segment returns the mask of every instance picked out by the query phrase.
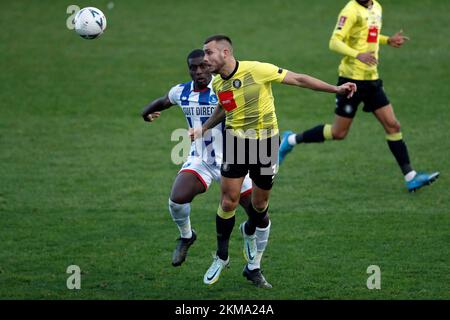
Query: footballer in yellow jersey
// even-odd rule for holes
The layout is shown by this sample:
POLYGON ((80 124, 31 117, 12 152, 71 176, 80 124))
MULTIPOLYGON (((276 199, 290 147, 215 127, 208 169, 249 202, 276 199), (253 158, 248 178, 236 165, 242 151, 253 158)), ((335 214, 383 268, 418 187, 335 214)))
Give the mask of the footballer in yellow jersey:
POLYGON ((377 60, 379 51, 379 44, 387 44, 389 38, 381 34, 382 22, 382 7, 377 1, 373 1, 372 7, 368 8, 355 1, 350 1, 339 14, 338 21, 335 29, 330 40, 330 48, 333 50, 343 54, 344 56, 339 67, 339 76, 349 78, 356 80, 378 80, 378 75, 376 63, 367 64, 357 58, 358 54, 365 52, 371 52, 373 57, 377 60))
POLYGON ((287 71, 268 63, 263 63, 255 61, 236 61, 235 71, 225 78, 219 74, 214 77, 212 85, 221 105, 226 111, 226 128, 231 129, 235 135, 244 138, 266 138, 278 134, 278 127, 271 84, 274 81, 281 82, 287 74, 287 71))
MULTIPOLYGON (((239 192, 244 178, 248 173, 253 183, 249 219, 239 227, 244 239, 244 255, 247 261, 243 271, 244 276, 258 287, 268 288, 272 287, 261 273, 260 266, 262 256, 267 244, 271 225, 268 213, 270 192, 278 165, 278 148, 279 142, 278 127, 271 85, 275 82, 343 95, 351 97, 356 89, 356 84, 346 83, 339 86, 331 85, 309 76, 292 72, 268 63, 253 61, 239 61, 234 57, 231 38, 221 35, 216 35, 205 40, 203 49, 205 53, 204 62, 211 66, 211 72, 217 74, 213 81, 213 89, 218 97, 219 106, 200 130, 192 129, 191 133, 194 138, 199 137, 226 117, 226 128, 224 136, 223 159, 221 170, 221 199, 216 218, 216 227, 218 234, 229 231, 231 224, 226 221, 233 218, 239 201, 239 192)), ((229 256, 220 256, 219 249, 213 262, 204 277, 204 282, 209 285, 217 282, 221 272, 229 262, 229 256)))
POLYGON ((375 0, 352 0, 340 11, 329 45, 331 50, 343 55, 343 58, 339 66, 339 74, 338 85, 350 81, 356 84, 358 88, 357 92, 350 98, 340 95, 336 96, 335 120, 333 124, 322 124, 298 134, 288 131, 284 132, 279 151, 280 164, 296 144, 324 142, 326 140, 343 140, 349 131, 359 105, 364 104, 364 111, 373 113, 385 130, 387 143, 403 174, 408 191, 413 192, 422 187, 428 185, 439 177, 439 172, 427 173, 417 173, 411 166, 408 151, 400 130, 400 124, 396 118, 393 108, 384 91, 382 81, 379 77, 377 69, 380 44, 387 44, 395 48, 401 47, 408 39, 401 31, 390 37, 381 34, 382 22, 382 8, 379 2, 375 0))

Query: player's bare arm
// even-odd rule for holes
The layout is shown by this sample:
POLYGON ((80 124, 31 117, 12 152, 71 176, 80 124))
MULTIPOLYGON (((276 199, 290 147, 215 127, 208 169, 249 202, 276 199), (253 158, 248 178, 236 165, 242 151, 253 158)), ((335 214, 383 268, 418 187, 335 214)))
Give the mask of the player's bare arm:
POLYGON ((408 37, 403 35, 403 30, 400 30, 400 31, 394 34, 393 36, 389 37, 388 42, 389 45, 395 48, 400 48, 405 42, 410 40, 410 38, 408 37))
POLYGON ((141 114, 145 122, 151 122, 153 121, 160 116, 160 111, 162 111, 169 108, 173 105, 167 95, 166 96, 158 98, 152 101, 149 105, 145 107, 141 114))
POLYGON ((204 124, 202 128, 202 132, 206 132, 205 131, 210 129, 213 128, 220 123, 225 120, 225 112, 221 105, 219 103, 218 105, 211 116, 204 124))
POLYGON ((225 120, 225 112, 221 106, 219 103, 210 117, 204 124, 201 128, 193 128, 189 129, 189 137, 190 135, 192 141, 199 138, 203 136, 204 132, 205 132, 210 129, 213 128, 221 122, 225 120))
POLYGON ((288 71, 282 83, 285 84, 298 86, 303 88, 307 88, 312 90, 338 94, 342 95, 346 95, 350 98, 354 93, 358 89, 354 83, 348 82, 344 84, 339 86, 335 86, 305 74, 300 74, 288 71))

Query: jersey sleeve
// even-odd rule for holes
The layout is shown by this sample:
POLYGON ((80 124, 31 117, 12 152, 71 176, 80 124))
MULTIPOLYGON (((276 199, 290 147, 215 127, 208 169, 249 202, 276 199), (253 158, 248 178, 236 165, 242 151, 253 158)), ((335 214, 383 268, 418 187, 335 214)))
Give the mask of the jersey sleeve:
POLYGON ((252 73, 256 82, 262 83, 275 81, 278 82, 282 82, 287 74, 287 70, 280 68, 279 67, 269 63, 265 63, 257 62, 257 63, 252 73))
POLYGON ((168 94, 168 97, 170 101, 173 105, 176 105, 179 98, 179 91, 178 89, 179 85, 178 85, 171 88, 168 94))
MULTIPOLYGON (((215 76, 214 77, 212 83, 212 90, 217 97, 220 95, 218 91, 219 91, 221 86, 220 79, 220 75, 218 74, 215 76)), ((219 98, 217 102, 218 107, 223 108, 220 98, 219 98)))
POLYGON ((212 81, 212 82, 211 86, 213 91, 217 96, 217 94, 219 87, 218 75, 215 75, 212 81))
POLYGON ((383 45, 384 45, 388 44, 389 38, 389 36, 384 35, 380 35, 379 38, 379 43, 383 45))
POLYGON ((330 40, 330 49, 344 55, 355 57, 360 53, 346 44, 345 45, 344 39, 348 36, 349 32, 357 20, 356 12, 350 8, 346 7, 340 12, 336 26, 330 40))

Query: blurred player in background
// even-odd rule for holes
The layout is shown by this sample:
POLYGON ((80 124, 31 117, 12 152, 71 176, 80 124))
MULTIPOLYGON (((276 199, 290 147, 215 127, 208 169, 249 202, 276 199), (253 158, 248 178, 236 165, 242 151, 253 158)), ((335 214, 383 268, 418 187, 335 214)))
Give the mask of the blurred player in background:
MULTIPOLYGON (((270 194, 278 165, 278 152, 279 140, 278 127, 272 90, 272 82, 276 82, 321 91, 351 96, 356 88, 356 84, 350 83, 334 86, 309 76, 288 71, 271 64, 254 61, 239 61, 234 57, 231 39, 223 34, 207 38, 204 43, 205 62, 211 66, 211 71, 216 74, 212 86, 219 99, 219 106, 201 129, 191 130, 192 139, 200 137, 226 118, 226 132, 224 136, 224 160, 221 167, 221 201, 217 211, 218 215, 230 219, 234 217, 239 198, 239 194, 244 179, 249 173, 253 183, 250 211, 248 220, 239 227, 244 238, 244 255, 247 262, 242 273, 245 277, 258 287, 269 288, 273 287, 262 274, 260 266, 262 257, 268 242, 271 224, 268 213, 270 194)), ((205 283, 215 282, 224 266, 229 263, 229 258, 216 257, 204 277, 205 283)))
POLYGON ((340 12, 336 26, 330 41, 330 49, 344 55, 339 68, 339 76, 338 85, 350 81, 357 84, 358 90, 351 98, 341 95, 336 97, 335 119, 333 124, 322 124, 301 133, 295 134, 291 131, 283 132, 282 141, 279 151, 280 164, 297 143, 319 143, 328 140, 343 140, 348 133, 359 104, 364 101, 364 111, 373 113, 385 130, 387 143, 404 176, 408 191, 412 192, 431 183, 438 178, 440 172, 426 173, 419 173, 414 170, 411 165, 406 144, 403 139, 399 123, 395 116, 393 108, 383 89, 383 82, 379 78, 377 69, 379 50, 379 44, 387 44, 395 48, 401 47, 408 39, 401 31, 390 37, 381 34, 382 20, 382 7, 376 0, 351 0, 340 12))
MULTIPOLYGON (((174 222, 177 224, 180 234, 176 248, 173 253, 172 266, 179 266, 185 261, 189 247, 193 244, 197 237, 195 231, 191 229, 190 214, 191 208, 190 204, 197 195, 205 192, 213 181, 220 181, 220 167, 222 160, 222 145, 223 123, 218 123, 209 136, 205 136, 202 140, 192 143, 190 153, 174 181, 169 201, 169 210, 174 222)), ((185 115, 189 128, 199 127, 207 121, 217 106, 218 100, 211 87, 212 76, 204 62, 204 54, 203 50, 198 49, 191 52, 186 59, 192 81, 174 86, 167 95, 154 100, 143 110, 142 116, 145 121, 151 122, 160 116, 160 111, 167 109, 174 105, 180 106, 185 115)), ((218 255, 222 257, 227 257, 229 240, 235 222, 235 218, 224 220, 218 215, 215 222, 224 226, 217 235, 218 255)), ((252 188, 251 181, 247 175, 241 188, 239 202, 246 211, 250 206, 250 196, 252 188)))

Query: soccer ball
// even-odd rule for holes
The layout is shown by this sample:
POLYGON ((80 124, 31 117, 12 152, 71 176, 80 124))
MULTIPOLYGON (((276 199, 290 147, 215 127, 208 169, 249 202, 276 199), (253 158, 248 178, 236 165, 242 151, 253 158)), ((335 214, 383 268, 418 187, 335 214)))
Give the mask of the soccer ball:
POLYGON ((98 37, 103 33, 106 28, 107 23, 106 18, 102 11, 94 7, 87 7, 82 9, 75 15, 74 22, 75 30, 82 38, 87 39, 94 39, 98 37))

